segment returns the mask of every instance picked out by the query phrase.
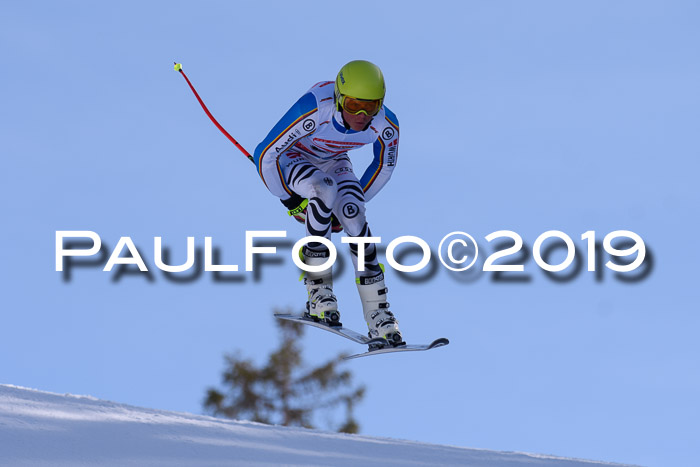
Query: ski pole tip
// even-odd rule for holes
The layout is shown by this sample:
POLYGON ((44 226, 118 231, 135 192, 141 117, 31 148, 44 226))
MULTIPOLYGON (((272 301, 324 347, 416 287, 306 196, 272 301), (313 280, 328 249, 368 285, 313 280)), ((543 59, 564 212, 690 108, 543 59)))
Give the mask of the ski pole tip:
POLYGON ((174 70, 177 71, 181 71, 182 67, 182 64, 180 63, 175 63, 174 66, 174 70))

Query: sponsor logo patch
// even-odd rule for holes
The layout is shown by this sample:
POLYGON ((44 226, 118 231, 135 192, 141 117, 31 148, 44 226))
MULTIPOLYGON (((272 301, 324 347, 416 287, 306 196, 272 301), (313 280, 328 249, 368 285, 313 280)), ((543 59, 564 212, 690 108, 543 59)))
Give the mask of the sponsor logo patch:
POLYGON ((286 141, 279 146, 275 146, 275 150, 278 154, 284 151, 297 137, 294 133, 290 134, 286 141))
POLYGON ((369 285, 380 282, 384 279, 384 275, 385 274, 381 273, 379 275, 372 277, 361 277, 360 280, 362 285, 369 285))
POLYGON ((397 150, 397 146, 393 144, 390 144, 387 150, 387 166, 393 167, 396 163, 397 150))
POLYGON ((310 132, 315 129, 315 123, 313 119, 307 119, 303 122, 302 126, 305 131, 310 132))
POLYGON ((393 128, 392 127, 388 127, 384 129, 382 133, 382 138, 385 140, 391 140, 394 136, 395 132, 393 128))
POLYGON ((357 204, 353 203, 349 202, 351 203, 346 203, 343 207, 343 213, 347 218, 351 219, 355 217, 359 214, 360 210, 357 204))

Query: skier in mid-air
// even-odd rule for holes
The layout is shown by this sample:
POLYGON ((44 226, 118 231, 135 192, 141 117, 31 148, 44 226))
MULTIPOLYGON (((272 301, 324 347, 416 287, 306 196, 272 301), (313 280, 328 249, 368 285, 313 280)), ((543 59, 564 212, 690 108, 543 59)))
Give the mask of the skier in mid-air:
MULTIPOLYGON (((270 192, 277 196, 296 219, 305 223, 307 235, 330 239, 332 231, 343 229, 351 237, 372 237, 366 218, 365 206, 383 187, 389 179, 396 164, 398 153, 399 129, 397 117, 384 105, 385 85, 382 71, 369 61, 355 60, 342 67, 334 81, 318 82, 294 104, 256 148, 254 158, 258 172, 270 192), (348 152, 373 142, 374 159, 359 179, 355 176, 348 152), (334 215, 340 225, 332 223, 334 215)), ((364 272, 358 271, 358 248, 355 243, 350 245, 358 289, 370 337, 381 337, 394 346, 404 344, 397 321, 389 308, 383 271, 377 259, 376 246, 372 242, 364 247, 364 272)), ((304 281, 308 293, 307 315, 330 326, 339 325, 338 301, 333 293, 332 266, 321 272, 307 272, 304 281)), ((302 249, 303 262, 311 267, 325 263, 329 255, 328 249, 320 242, 311 242, 302 249)))

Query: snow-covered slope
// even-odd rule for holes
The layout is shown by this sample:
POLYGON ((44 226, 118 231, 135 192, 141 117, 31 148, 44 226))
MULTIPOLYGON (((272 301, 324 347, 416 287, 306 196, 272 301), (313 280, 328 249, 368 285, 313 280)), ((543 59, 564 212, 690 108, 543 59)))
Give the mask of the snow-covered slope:
POLYGON ((499 467, 534 466, 590 467, 610 464, 529 454, 499 452, 426 444, 415 442, 341 434, 218 419, 211 417, 147 409, 99 400, 85 396, 60 395, 12 386, 0 385, 0 466, 65 466, 88 465, 113 466, 155 466, 310 465, 352 466, 365 465, 390 465, 413 466, 456 465, 499 467))

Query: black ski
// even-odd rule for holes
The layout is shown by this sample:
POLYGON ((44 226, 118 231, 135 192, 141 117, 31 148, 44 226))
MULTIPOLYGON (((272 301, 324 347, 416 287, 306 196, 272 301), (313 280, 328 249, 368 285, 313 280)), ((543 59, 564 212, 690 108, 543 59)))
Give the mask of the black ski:
POLYGON ((311 326, 324 330, 343 337, 359 344, 364 344, 369 346, 369 350, 366 352, 345 357, 343 359, 352 359, 377 354, 413 351, 423 351, 444 346, 449 344, 448 338, 440 338, 427 345, 407 344, 392 346, 386 344, 386 340, 380 337, 374 338, 370 338, 366 335, 350 329, 340 326, 331 326, 308 317, 285 313, 274 313, 276 318, 292 321, 311 326))
POLYGON ((426 345, 407 344, 395 346, 387 346, 375 349, 369 348, 371 349, 366 352, 345 357, 343 359, 352 359, 378 354, 399 352, 418 351, 424 351, 448 345, 450 341, 446 338, 438 338, 431 343, 426 345))
POLYGON ((277 318, 296 322, 308 325, 339 335, 359 344, 376 344, 385 342, 384 338, 374 338, 370 339, 368 336, 341 326, 330 326, 328 325, 303 316, 284 313, 276 313, 273 315, 277 318))

